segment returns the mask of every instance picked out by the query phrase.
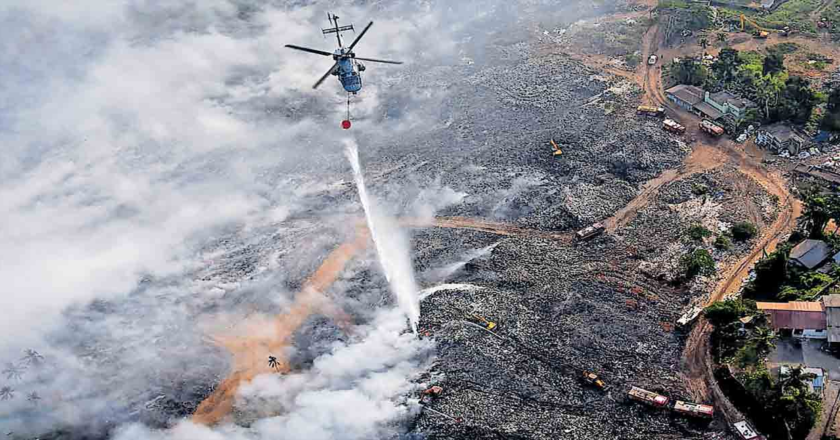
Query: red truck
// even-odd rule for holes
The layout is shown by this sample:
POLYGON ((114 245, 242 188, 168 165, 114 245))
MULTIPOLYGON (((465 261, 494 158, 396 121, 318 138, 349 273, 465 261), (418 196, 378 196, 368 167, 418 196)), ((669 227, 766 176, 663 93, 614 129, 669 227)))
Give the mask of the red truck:
POLYGON ((677 134, 682 134, 686 132, 686 127, 671 119, 665 119, 663 122, 663 129, 670 132, 677 134))
POLYGON ((667 396, 660 395, 656 393, 636 387, 632 387, 627 396, 632 400, 640 402, 644 404, 659 408, 667 407, 670 400, 667 396))
POLYGON ((699 125, 701 130, 713 136, 718 137, 724 135, 724 129, 716 124, 709 120, 702 120, 699 125))

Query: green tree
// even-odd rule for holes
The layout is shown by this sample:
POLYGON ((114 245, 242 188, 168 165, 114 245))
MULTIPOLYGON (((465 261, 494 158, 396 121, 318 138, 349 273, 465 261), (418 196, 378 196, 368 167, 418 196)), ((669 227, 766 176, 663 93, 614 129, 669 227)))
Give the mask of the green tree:
POLYGON ((752 339, 758 352, 762 354, 769 354, 775 347, 775 336, 772 331, 765 327, 757 327, 754 333, 752 339))
POLYGON ((685 278, 689 280, 699 275, 712 275, 715 271, 715 262, 707 250, 698 248, 693 251, 682 256, 680 262, 680 267, 685 278))
POLYGON ((755 313, 755 302, 738 298, 731 298, 724 301, 719 301, 705 308, 704 313, 705 317, 716 327, 722 327, 734 323, 740 318, 755 313))
POLYGON ((765 57, 763 63, 763 75, 772 75, 784 71, 784 65, 785 55, 779 51, 773 51, 765 57))
POLYGON ((736 241, 745 241, 750 239, 754 237, 758 232, 756 226, 750 223, 746 222, 742 222, 734 225, 731 229, 731 233, 733 237, 736 241))
POLYGON ((705 37, 703 37, 699 40, 699 44, 705 52, 705 50, 709 44, 709 40, 705 37))
POLYGON ((708 75, 705 67, 699 62, 690 58, 686 58, 672 64, 672 75, 679 84, 685 84, 698 86, 704 83, 708 75))
POLYGON ((712 235, 711 231, 710 231, 701 225, 697 224, 699 225, 694 225, 689 228, 687 234, 692 240, 696 241, 700 241, 707 237, 712 235))
POLYGON ((832 217, 838 215, 838 206, 837 201, 833 198, 820 194, 818 189, 811 189, 804 193, 805 205, 801 218, 801 221, 805 230, 806 230, 809 238, 818 239, 823 237, 823 232, 829 221, 832 217))
POLYGON ((803 124, 809 120, 814 107, 818 102, 818 98, 815 92, 811 88, 810 83, 806 80, 800 77, 790 77, 786 82, 784 87, 774 120, 785 120, 789 119, 796 123, 803 124))
POLYGON ((724 45, 727 43, 728 39, 728 35, 724 32, 718 32, 716 35, 716 40, 720 43, 724 45))
POLYGON ((727 237, 723 235, 719 235, 716 239, 714 243, 715 248, 719 249, 720 250, 727 250, 731 249, 732 245, 732 242, 727 237))
POLYGON ((789 275, 787 262, 789 257, 789 253, 791 248, 790 244, 783 244, 775 251, 759 261, 755 267, 756 278, 748 283, 744 295, 750 297, 775 298, 781 287, 788 279, 789 275))
POLYGON ((840 88, 835 88, 830 91, 827 99, 826 114, 822 121, 822 125, 823 129, 838 132, 840 132, 840 88))
POLYGON ((732 81, 736 74, 737 70, 742 63, 742 62, 739 56, 739 51, 728 47, 721 50, 716 61, 712 65, 712 69, 717 77, 725 83, 732 81))

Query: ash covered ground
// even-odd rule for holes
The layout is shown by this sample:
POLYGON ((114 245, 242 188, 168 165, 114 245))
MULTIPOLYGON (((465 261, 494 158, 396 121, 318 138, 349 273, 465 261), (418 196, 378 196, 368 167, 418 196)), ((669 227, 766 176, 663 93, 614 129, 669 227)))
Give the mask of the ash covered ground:
MULTIPOLYGON (((6 367, 0 385, 12 390, 0 403, 0 426, 10 437, 154 439, 197 438, 628 438, 691 438, 722 429, 717 423, 700 424, 628 403, 623 394, 631 384, 690 400, 678 374, 683 338, 672 326, 693 294, 638 270, 644 262, 660 266, 663 251, 685 250, 681 231, 708 215, 732 222, 741 214, 725 210, 676 213, 670 206, 700 200, 680 182, 666 188, 624 231, 583 244, 548 238, 546 232, 562 235, 609 217, 635 197, 643 183, 680 164, 690 150, 652 121, 634 116, 640 90, 625 80, 594 71, 535 41, 542 28, 562 28, 579 19, 627 10, 625 3, 576 1, 356 2, 340 14, 359 25, 369 17, 378 21, 363 45, 366 55, 408 59, 404 68, 370 67, 366 87, 354 105, 355 125, 350 134, 337 131, 344 98, 329 81, 318 93, 307 89, 326 66, 316 58, 283 52, 282 43, 326 45, 317 34, 324 11, 337 9, 331 2, 219 2, 202 5, 119 3, 86 16, 73 6, 55 10, 24 2, 0 9, 7 32, 25 32, 36 57, 5 44, 0 57, 16 67, 4 79, 12 104, 0 109, 0 139, 11 145, 0 168, 3 206, 10 212, 1 244, 4 279, 10 279, 0 360, 6 367), (428 294, 421 303, 420 327, 433 335, 420 341, 408 333, 372 246, 360 252, 321 293, 351 318, 349 326, 322 310, 309 314, 276 355, 288 362, 289 374, 262 374, 240 388, 229 415, 212 429, 187 421, 238 364, 216 338, 294 308, 296 296, 337 246, 354 240, 363 215, 342 144, 349 137, 358 143, 368 186, 380 210, 397 219, 465 218, 516 225, 515 235, 454 228, 408 228, 418 289, 457 284, 428 294), (418 406, 418 393, 431 383, 445 390, 428 408, 465 420, 460 424, 418 406), (583 369, 598 371, 611 386, 606 394, 586 387, 577 379, 583 369), (463 321, 474 312, 499 322, 496 337, 463 321), (37 349, 44 359, 22 360, 25 348, 37 349), (562 157, 551 156, 550 138, 562 145, 562 157), (52 67, 39 61, 41 55, 57 60, 52 67)), ((714 175, 701 178, 722 195, 746 189, 762 197, 760 188, 727 186, 728 179, 714 175)))

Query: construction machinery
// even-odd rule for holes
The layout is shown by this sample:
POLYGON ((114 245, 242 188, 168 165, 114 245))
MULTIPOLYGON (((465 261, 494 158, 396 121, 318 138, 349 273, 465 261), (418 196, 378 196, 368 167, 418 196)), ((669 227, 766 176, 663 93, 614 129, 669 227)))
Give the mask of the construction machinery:
POLYGON ((700 122, 699 126, 701 130, 713 136, 717 137, 722 136, 725 132, 723 128, 715 124, 711 120, 705 119, 700 122))
POLYGON ((562 151, 559 147, 557 143, 552 139, 550 141, 553 151, 553 156, 558 156, 562 155, 562 151))
POLYGON ((637 115, 642 115, 646 116, 659 117, 663 116, 665 113, 664 107, 659 107, 643 105, 637 106, 637 115))
POLYGON ((604 390, 605 388, 605 383, 594 373, 587 371, 583 371, 582 375, 582 379, 587 383, 596 387, 599 389, 604 390))
POLYGON ((686 130, 686 127, 671 119, 665 119, 663 122, 663 129, 670 132, 677 134, 684 134, 686 130))
POLYGON ((475 323, 483 327, 487 330, 490 331, 494 330, 498 325, 494 322, 490 321, 478 315, 471 315, 467 317, 470 321, 475 323))
POLYGON ((755 28, 757 33, 754 34, 754 37, 764 39, 768 38, 770 33, 767 29, 763 28, 754 21, 747 17, 743 13, 740 16, 740 28, 743 33, 745 30, 745 24, 750 24, 754 28, 755 28))
POLYGON ((433 386, 421 392, 421 396, 420 403, 425 404, 431 403, 431 401, 438 397, 442 392, 443 388, 439 386, 433 386))

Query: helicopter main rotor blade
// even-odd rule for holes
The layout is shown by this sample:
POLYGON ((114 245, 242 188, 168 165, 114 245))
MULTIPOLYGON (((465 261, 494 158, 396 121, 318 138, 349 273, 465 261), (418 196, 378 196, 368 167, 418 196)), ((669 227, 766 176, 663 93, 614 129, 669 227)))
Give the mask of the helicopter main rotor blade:
POLYGON ((338 66, 339 64, 337 60, 332 67, 313 85, 313 89, 317 89, 333 72, 338 66))
POLYGON ((320 55, 327 56, 332 56, 333 54, 328 52, 317 50, 299 46, 286 44, 285 47, 290 48, 301 51, 320 55))
POLYGON ((380 63, 393 64, 403 64, 403 62, 399 61, 393 61, 377 59, 367 58, 356 57, 353 59, 358 60, 380 63))
POLYGON ((355 46, 366 33, 370 28, 373 24, 373 21, 371 21, 356 38, 347 49, 347 52, 352 52, 352 50, 355 46))

